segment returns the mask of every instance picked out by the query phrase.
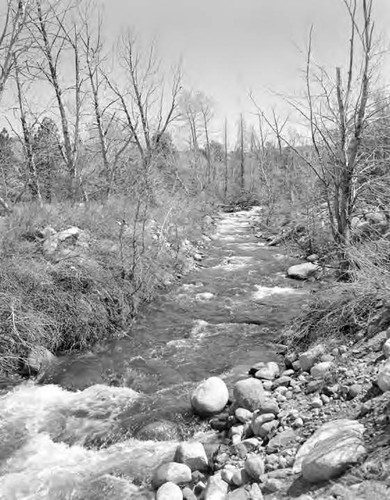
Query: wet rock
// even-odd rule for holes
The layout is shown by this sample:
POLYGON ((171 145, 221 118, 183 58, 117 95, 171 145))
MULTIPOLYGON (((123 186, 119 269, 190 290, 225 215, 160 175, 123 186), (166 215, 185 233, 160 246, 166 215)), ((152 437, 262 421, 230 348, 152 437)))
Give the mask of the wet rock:
POLYGON ((206 416, 215 414, 221 412, 227 404, 229 397, 228 389, 224 381, 218 377, 210 377, 199 385, 192 394, 191 399, 191 404, 195 412, 202 416, 206 416))
POLYGON ((300 264, 292 266, 287 270, 287 277, 294 279, 305 280, 315 275, 320 269, 318 265, 308 262, 306 263, 300 264))
POLYGON ((323 379, 334 367, 333 362, 329 361, 323 361, 321 362, 316 364, 311 368, 310 373, 314 379, 323 379))
POLYGON ((46 370, 56 362, 56 358, 49 350, 42 346, 36 346, 31 349, 24 364, 23 371, 24 374, 30 376, 43 375, 46 370))
POLYGON ((260 362, 255 365, 249 370, 249 374, 254 376, 259 379, 274 380, 278 376, 280 372, 278 364, 274 362, 260 362))
MULTIPOLYGON (((313 452, 314 464, 321 463, 321 455, 317 455, 316 450, 324 449, 329 450, 330 456, 330 465, 333 459, 332 451, 332 447, 337 450, 336 442, 349 442, 345 438, 357 436, 358 440, 352 440, 353 450, 360 439, 360 444, 365 427, 356 420, 340 419, 334 421, 328 422, 322 425, 301 447, 296 455, 293 470, 294 473, 301 473, 303 461, 313 452)), ((309 477, 314 477, 315 474, 308 473, 309 477)), ((343 447, 341 449, 340 458, 342 458, 343 447)), ((332 470, 329 466, 327 470, 332 470)), ((358 451, 361 451, 358 445, 358 451)), ((345 456, 348 458, 348 454, 345 456)), ((309 470, 311 470, 309 465, 309 470)))
POLYGON ((204 492, 204 500, 226 500, 227 496, 228 488, 228 484, 221 479, 220 475, 214 475, 209 478, 206 488, 204 492))
POLYGON ((175 483, 171 482, 166 482, 159 487, 156 494, 156 500, 181 500, 183 499, 183 495, 181 490, 175 483))
POLYGON ((187 465, 179 463, 173 462, 169 462, 161 465, 154 471, 152 478, 152 486, 156 489, 166 482, 171 482, 177 484, 185 484, 190 482, 192 478, 191 473, 191 469, 187 465))
POLYGON ((300 366, 303 371, 307 371, 309 372, 314 365, 320 358, 325 351, 325 347, 321 344, 316 346, 303 353, 299 356, 299 360, 300 366))
POLYGON ((261 456, 253 454, 247 456, 247 458, 244 465, 245 469, 245 470, 252 479, 256 481, 259 481, 261 477, 264 473, 264 462, 261 456))
POLYGON ((235 401, 237 406, 253 411, 260 407, 261 403, 265 399, 265 394, 262 383, 261 381, 255 378, 250 378, 243 380, 239 381, 235 384, 233 393, 235 401))
POLYGON ((204 448, 202 443, 197 442, 184 442, 179 444, 176 450, 174 461, 180 463, 187 465, 192 471, 207 471, 208 467, 208 459, 204 448))
POLYGON ((162 421, 152 422, 141 428, 135 435, 136 439, 143 441, 151 440, 156 441, 165 441, 169 440, 174 441, 179 441, 182 437, 179 429, 177 425, 172 422, 165 420, 160 420, 162 421))

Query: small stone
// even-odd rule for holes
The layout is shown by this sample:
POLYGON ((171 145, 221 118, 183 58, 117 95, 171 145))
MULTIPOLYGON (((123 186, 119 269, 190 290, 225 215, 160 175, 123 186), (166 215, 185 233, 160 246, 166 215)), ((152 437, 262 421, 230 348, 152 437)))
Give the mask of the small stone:
POLYGON ((269 391, 272 389, 273 382, 269 380, 263 380, 262 382, 264 390, 269 391))
POLYGON ((222 479, 219 475, 214 475, 209 478, 207 485, 204 491, 203 500, 226 500, 228 489, 228 484, 224 481, 222 479))
POLYGON ((350 386, 348 394, 349 399, 353 399, 363 392, 363 386, 360 384, 354 384, 350 386))
POLYGON ((292 369, 296 372, 300 370, 301 368, 301 366, 299 360, 297 360, 292 363, 292 369))
POLYGON ((390 357, 390 338, 388 338, 384 344, 382 348, 382 351, 386 359, 390 357))
POLYGON ((314 409, 318 408, 322 408, 323 404, 322 400, 318 397, 314 397, 316 398, 313 398, 310 404, 310 407, 314 409))
POLYGON ((185 487, 182 491, 183 499, 186 500, 197 500, 197 496, 195 494, 189 487, 185 487))
POLYGON ((253 483, 250 487, 249 494, 250 499, 253 500, 263 500, 263 495, 259 485, 257 483, 253 483))
POLYGON ((262 458, 258 455, 253 454, 248 456, 244 464, 245 470, 252 479, 256 481, 259 481, 261 477, 264 473, 264 462, 262 458))
POLYGON ((306 393, 309 394, 319 391, 322 387, 323 386, 323 382, 319 380, 313 380, 315 381, 310 381, 307 385, 306 389, 306 393))
POLYGON ((274 421, 267 422, 262 425, 258 428, 258 433, 257 435, 263 439, 273 432, 273 431, 277 429, 279 424, 277 420, 272 420, 274 421))
POLYGON ((292 424, 292 427, 295 428, 301 428, 304 424, 303 419, 299 417, 297 418, 296 418, 292 424))
POLYGON ((184 442, 179 444, 176 450, 174 460, 175 462, 182 463, 186 465, 193 471, 197 470, 202 472, 208 470, 208 461, 205 450, 202 443, 197 442, 184 442))
POLYGON ((291 353, 287 353, 284 358, 284 362, 287 369, 292 368, 293 370, 293 363, 297 361, 298 360, 298 356, 297 353, 293 352, 289 352, 291 353))
POLYGON ((244 424, 251 421, 253 416, 253 413, 250 411, 246 409, 242 408, 237 408, 235 411, 235 416, 238 421, 244 424))
POLYGON ((244 487, 242 487, 233 491, 228 494, 227 500, 251 500, 251 499, 248 492, 247 491, 244 487))
POLYGON ((287 387, 290 386, 291 381, 291 377, 287 376, 282 376, 274 381, 273 384, 272 389, 275 389, 281 386, 287 387))
POLYGON ((274 478, 266 478, 264 482, 263 483, 263 489, 267 491, 268 492, 273 493, 282 490, 284 485, 282 481, 278 479, 274 478))
POLYGON ((226 483, 230 484, 234 484, 233 481, 233 476, 235 472, 235 470, 234 469, 226 468, 221 470, 221 477, 226 483))
POLYGON ((323 379, 325 375, 331 371, 334 365, 331 361, 324 361, 317 364, 316 364, 311 368, 310 373, 315 379, 323 379))
POLYGON ((328 404, 330 402, 330 398, 326 395, 325 394, 321 394, 321 396, 320 397, 323 404, 328 404))
POLYGON ((241 486, 248 483, 250 481, 250 477, 245 469, 239 469, 234 472, 232 479, 232 483, 237 486, 241 486))
POLYGON ((302 371, 310 371, 311 369, 319 359, 325 352, 325 347, 321 344, 316 346, 305 352, 300 355, 299 360, 302 371))
POLYGON ((260 429, 264 423, 272 421, 275 419, 275 415, 272 413, 262 414, 258 415, 260 414, 255 413, 253 417, 252 424, 252 430, 255 436, 259 435, 260 429))
POLYGON ((254 376, 259 379, 274 380, 278 376, 280 372, 278 364, 274 362, 260 362, 255 365, 249 370, 249 374, 254 376))
POLYGON ((314 275, 321 269, 318 265, 308 262, 306 263, 300 264, 289 267, 287 271, 287 277, 294 279, 305 280, 314 275))
POLYGON ((156 500, 181 500, 183 499, 183 495, 181 490, 179 486, 172 482, 166 482, 159 487, 156 494, 156 500))
POLYGON ((382 367, 379 372, 377 381, 378 385, 383 392, 389 391, 390 389, 390 361, 387 361, 382 367))

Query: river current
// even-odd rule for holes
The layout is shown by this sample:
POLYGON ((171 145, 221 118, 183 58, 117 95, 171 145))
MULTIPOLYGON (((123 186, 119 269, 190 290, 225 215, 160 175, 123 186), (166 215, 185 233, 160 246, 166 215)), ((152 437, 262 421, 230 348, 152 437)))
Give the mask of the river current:
POLYGON ((286 279, 285 272, 288 266, 296 262, 276 248, 267 247, 254 236, 253 225, 260 209, 220 215, 207 255, 199 268, 192 271, 176 286, 162 295, 146 308, 127 336, 97 345, 86 352, 61 357, 55 369, 43 383, 27 382, 0 396, 0 500, 119 500, 149 498, 147 492, 140 492, 139 487, 162 460, 172 458, 177 441, 144 441, 136 438, 147 424, 162 420, 174 423, 185 439, 198 430, 198 439, 214 439, 214 433, 200 433, 202 428, 191 412, 189 396, 199 381, 213 375, 221 376, 230 388, 237 379, 244 377, 251 365, 257 361, 278 360, 274 342, 277 332, 290 321, 306 298, 311 286, 286 279))

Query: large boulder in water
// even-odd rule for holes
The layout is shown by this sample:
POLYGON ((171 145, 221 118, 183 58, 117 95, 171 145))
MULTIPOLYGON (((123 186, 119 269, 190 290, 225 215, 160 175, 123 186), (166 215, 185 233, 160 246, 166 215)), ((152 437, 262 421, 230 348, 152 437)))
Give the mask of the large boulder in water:
POLYGON ((194 391, 191 396, 191 405, 195 412, 201 416, 207 416, 216 414, 222 411, 228 402, 229 398, 229 395, 227 387, 224 381, 218 377, 210 377, 201 383, 194 391))
POLYGON ((182 439, 181 432, 176 424, 167 420, 159 420, 161 421, 152 422, 139 429, 135 434, 135 438, 142 441, 146 441, 150 440, 155 441, 178 441, 182 439))

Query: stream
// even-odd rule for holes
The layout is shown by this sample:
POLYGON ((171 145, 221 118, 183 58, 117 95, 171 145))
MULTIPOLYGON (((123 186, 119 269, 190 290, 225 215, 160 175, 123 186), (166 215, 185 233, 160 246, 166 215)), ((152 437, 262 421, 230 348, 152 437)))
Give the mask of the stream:
MULTIPOLYGON (((239 379, 244 377, 253 363, 278 359, 273 342, 278 331, 290 321, 305 300, 313 285, 285 279, 285 270, 297 261, 280 253, 281 249, 267 247, 254 236, 253 223, 260 208, 221 215, 206 257, 199 268, 192 271, 174 288, 164 293, 146 308, 127 336, 102 343, 85 352, 63 356, 45 383, 25 382, 0 397, 0 500, 116 500, 150 498, 137 491, 139 486, 163 459, 172 459, 175 448, 175 440, 158 441, 138 439, 144 426, 159 421, 170 422, 180 438, 187 438, 194 432, 201 432, 202 427, 191 411, 189 397, 199 381, 213 375, 221 376, 230 388, 239 379)), ((215 433, 203 431, 203 439, 215 439, 215 433)))

